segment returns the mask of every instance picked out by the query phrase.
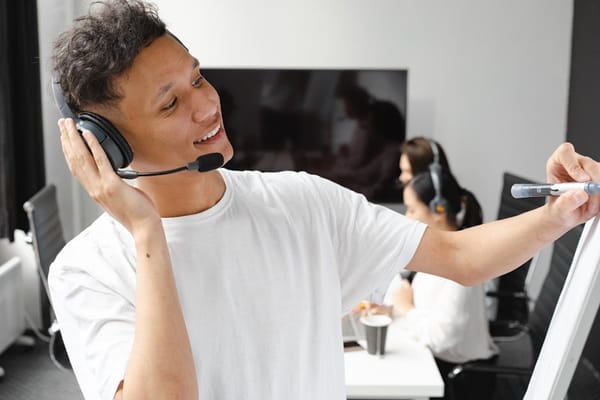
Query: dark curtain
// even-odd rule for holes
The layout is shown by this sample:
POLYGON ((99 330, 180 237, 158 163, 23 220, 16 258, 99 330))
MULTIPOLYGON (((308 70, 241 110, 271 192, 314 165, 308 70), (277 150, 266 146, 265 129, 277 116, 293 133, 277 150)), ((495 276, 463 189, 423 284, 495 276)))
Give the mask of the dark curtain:
POLYGON ((22 207, 23 203, 45 185, 45 176, 40 81, 37 11, 36 0, 0 0, 0 180, 0 238, 7 237, 12 241, 15 229, 28 230, 27 217, 22 207))

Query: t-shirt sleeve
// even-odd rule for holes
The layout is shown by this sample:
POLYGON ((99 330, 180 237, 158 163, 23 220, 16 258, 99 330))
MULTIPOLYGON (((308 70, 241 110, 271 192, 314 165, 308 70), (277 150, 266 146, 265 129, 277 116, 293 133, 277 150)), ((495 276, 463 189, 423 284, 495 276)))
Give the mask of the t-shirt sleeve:
POLYGON ((128 299, 106 284, 86 271, 79 268, 72 268, 54 262, 49 277, 49 281, 52 303, 70 361, 79 384, 86 400, 112 400, 120 382, 124 376, 135 333, 135 307, 132 299, 128 299))
POLYGON ((342 296, 342 312, 347 312, 377 289, 388 285, 395 275, 410 262, 425 230, 426 226, 388 208, 368 202, 364 196, 320 177, 319 193, 326 208, 325 214, 328 219, 337 255, 337 264, 342 296))

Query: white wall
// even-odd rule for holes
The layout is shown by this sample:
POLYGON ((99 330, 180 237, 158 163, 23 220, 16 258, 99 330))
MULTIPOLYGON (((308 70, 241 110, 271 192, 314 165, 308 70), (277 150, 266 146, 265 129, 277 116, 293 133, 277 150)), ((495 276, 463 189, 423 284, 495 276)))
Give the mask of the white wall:
MULTIPOLYGON (((204 66, 409 68, 407 136, 426 135, 439 140, 446 149, 453 168, 463 185, 474 191, 482 203, 486 221, 496 216, 500 192, 502 171, 507 170, 535 179, 543 180, 545 159, 565 137, 572 14, 572 2, 561 0, 419 0, 310 0, 286 2, 280 0, 238 1, 158 0, 159 11, 172 31, 184 41, 204 66)), ((49 97, 43 107, 48 181, 57 182, 67 237, 79 230, 98 214, 98 210, 71 180, 62 158, 55 121, 58 116, 49 97)), ((39 0, 42 67, 47 72, 51 43, 58 32, 64 29, 73 15, 87 8, 79 1, 39 0)))
POLYGON ((409 68, 407 136, 426 135, 439 140, 447 150, 451 164, 462 184, 474 191, 482 203, 486 220, 496 217, 500 193, 502 171, 509 170, 536 179, 543 179, 545 160, 565 137, 572 14, 572 2, 561 0, 503 1, 447 0, 310 0, 286 2, 274 0, 236 1, 158 0, 161 14, 173 32, 183 40, 204 66, 251 66, 409 68))
POLYGON ((57 121, 60 115, 55 105, 51 93, 50 78, 52 48, 53 42, 60 33, 69 27, 73 19, 87 10, 90 0, 38 0, 38 24, 40 51, 44 139, 44 146, 46 169, 46 182, 56 184, 61 217, 66 239, 70 238, 93 220, 100 212, 98 207, 88 197, 77 182, 71 177, 63 157, 61 149, 57 121))

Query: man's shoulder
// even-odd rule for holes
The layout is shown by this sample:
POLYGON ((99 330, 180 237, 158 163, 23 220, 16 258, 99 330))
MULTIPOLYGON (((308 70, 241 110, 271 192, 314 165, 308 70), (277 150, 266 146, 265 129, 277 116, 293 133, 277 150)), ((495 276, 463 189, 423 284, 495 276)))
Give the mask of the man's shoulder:
POLYGON ((82 272, 95 269, 98 265, 114 258, 117 253, 121 253, 127 248, 126 243, 128 239, 123 227, 111 217, 108 214, 104 213, 85 229, 70 240, 66 244, 57 256, 52 264, 49 272, 51 276, 61 275, 72 272, 82 272))
POLYGON ((99 246, 103 243, 106 243, 107 239, 111 239, 114 240, 123 237, 123 233, 127 231, 119 223, 107 213, 102 213, 98 218, 91 223, 88 227, 83 230, 68 242, 67 246, 71 247, 76 246, 99 246))

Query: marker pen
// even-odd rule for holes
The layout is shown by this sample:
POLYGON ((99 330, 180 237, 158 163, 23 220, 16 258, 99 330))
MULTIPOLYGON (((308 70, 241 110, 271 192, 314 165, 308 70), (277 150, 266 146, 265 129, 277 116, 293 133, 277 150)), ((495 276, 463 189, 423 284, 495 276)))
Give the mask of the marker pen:
POLYGON ((511 195, 515 198, 543 197, 548 196, 557 196, 564 193, 575 190, 583 190, 589 194, 600 194, 600 183, 589 181, 587 182, 574 182, 550 184, 513 184, 511 188, 511 195))

